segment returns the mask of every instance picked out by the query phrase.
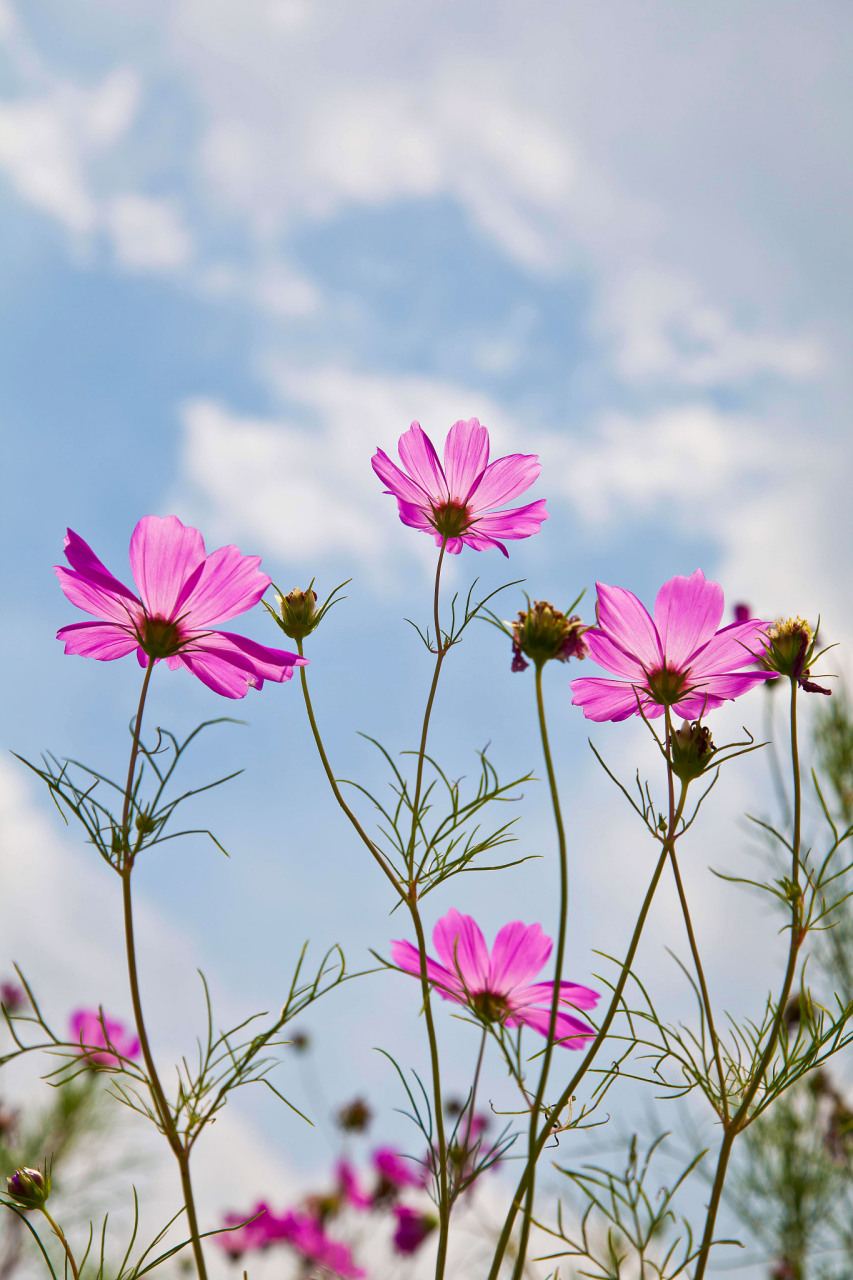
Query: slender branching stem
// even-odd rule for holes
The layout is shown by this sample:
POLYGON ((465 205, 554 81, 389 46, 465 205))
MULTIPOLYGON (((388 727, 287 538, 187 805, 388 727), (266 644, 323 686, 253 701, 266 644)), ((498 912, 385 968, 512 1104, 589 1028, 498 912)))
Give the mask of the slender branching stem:
POLYGON ((735 1139, 750 1122, 750 1108, 770 1068, 777 1051, 786 1009, 796 976, 799 951, 804 938, 802 894, 800 889, 802 804, 797 723, 797 680, 791 676, 790 730, 793 783, 793 802, 792 861, 790 897, 791 917, 788 960, 780 994, 765 1049, 724 1134, 718 1158, 694 1280, 702 1280, 706 1269, 729 1160, 735 1139))
MULTIPOLYGON (((675 851, 675 838, 669 843, 669 854, 687 934, 699 985, 703 1007, 719 1082, 721 1119, 726 1123, 729 1118, 728 1094, 719 1041, 715 1027, 712 1006, 693 926, 686 895, 675 851)), ((665 745, 667 766, 669 821, 671 831, 675 818, 674 777, 672 761, 672 734, 670 710, 667 706, 665 713, 665 745)))
POLYGON ((467 1116, 464 1140, 462 1146, 462 1159, 459 1172, 459 1181, 461 1182, 464 1170, 464 1161, 468 1154, 475 1111, 476 1098, 481 1072, 487 1035, 487 1028, 484 1024, 477 1058, 470 1096, 467 1106, 467 1116))
MULTIPOLYGON (((673 827, 665 840, 635 926, 630 943, 615 986, 611 1000, 596 1036, 576 1072, 560 1096, 556 1104, 548 1109, 534 1149, 534 1164, 539 1158, 559 1116, 570 1102, 577 1087, 591 1066, 607 1036, 620 1005, 651 905, 669 854, 668 843, 675 836, 673 827)), ((528 1160, 518 1185, 498 1240, 488 1280, 497 1280, 511 1236, 516 1216, 521 1209, 526 1195, 530 1164, 528 1160)), ((685 787, 676 814, 676 824, 680 819, 686 795, 685 787)))
POLYGON ((518 1248, 512 1280, 520 1280, 524 1270, 534 1204, 537 1134, 553 1052, 563 973, 568 910, 568 872, 566 839, 557 783, 549 741, 542 686, 543 662, 538 661, 535 672, 535 691, 538 721, 558 842, 560 896, 554 985, 547 1036, 538 1085, 532 1106, 529 1121, 526 1206, 522 1218, 518 1248))
POLYGON ((199 1280, 206 1280, 207 1274, 198 1225, 190 1173, 188 1152, 178 1132, 176 1122, 164 1093, 154 1061, 144 1020, 139 987, 132 906, 131 881, 135 851, 131 849, 129 834, 131 803, 145 701, 154 663, 149 657, 135 723, 122 818, 123 851, 120 872, 122 881, 125 936, 128 974, 135 1022, 147 1075, 147 1080, 161 1128, 178 1163, 189 1231, 199 1280))
MULTIPOLYGON (((387 860, 364 830, 357 817, 345 801, 329 762, 316 721, 310 696, 304 667, 300 667, 300 678, 303 697, 311 729, 324 771, 336 800, 338 804, 364 844, 400 896, 405 898, 405 891, 387 860)), ((296 642, 299 654, 303 656, 303 641, 299 637, 296 642)))
POLYGON ((64 1233, 61 1228, 54 1219, 43 1204, 40 1208, 43 1215, 51 1227, 54 1233, 62 1245, 73 1276, 73 1280, 79 1280, 79 1273, 77 1265, 70 1247, 64 1233))

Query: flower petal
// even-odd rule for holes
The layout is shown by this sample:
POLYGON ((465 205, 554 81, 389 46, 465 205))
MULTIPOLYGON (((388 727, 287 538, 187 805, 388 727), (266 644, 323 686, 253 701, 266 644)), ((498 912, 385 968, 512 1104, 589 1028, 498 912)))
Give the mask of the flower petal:
POLYGON ((454 909, 436 923, 433 933, 433 941, 439 956, 446 966, 458 974, 466 991, 481 992, 488 989, 489 953, 483 934, 472 917, 463 915, 454 909))
POLYGON ((654 619, 667 665, 675 669, 683 669, 693 653, 707 643, 717 630, 724 611, 724 594, 721 586, 715 582, 706 580, 702 569, 697 569, 690 577, 676 576, 661 587, 656 598, 654 619))
POLYGON ((488 975, 488 990, 496 994, 508 995, 541 971, 551 954, 552 942, 543 932, 539 923, 528 926, 517 920, 501 927, 492 949, 488 975))
POLYGON ((236 546, 230 545, 216 550, 201 563, 185 584, 175 604, 175 615, 181 617, 188 628, 205 627, 231 618, 252 608, 260 599, 270 584, 270 578, 259 571, 260 557, 244 557, 236 546))
POLYGON ((387 487, 386 491, 398 498, 421 506, 428 501, 429 496, 425 490, 396 466, 380 448, 370 461, 375 472, 387 487))
POLYGON ((489 435, 487 429, 481 426, 476 417, 467 421, 461 420, 455 423, 448 434, 444 449, 444 471, 451 500, 465 504, 471 492, 487 467, 489 454, 489 435))
POLYGON ((65 654, 91 657, 101 661, 110 661, 127 655, 138 647, 138 638, 126 628, 110 622, 84 622, 69 625, 59 629, 56 637, 65 643, 65 654))
MULTIPOLYGON (((626 682, 593 677, 580 677, 571 681, 572 704, 581 707, 586 718, 596 721, 622 721, 634 714, 638 714, 638 695, 632 685, 626 682)), ((649 718, 656 718, 663 714, 663 707, 642 697, 643 712, 649 718)))
POLYGON ((175 616, 175 607, 187 580, 205 559, 205 548, 201 533, 194 528, 185 527, 176 516, 164 517, 148 516, 140 520, 133 532, 130 545, 130 559, 133 576, 149 616, 170 619, 175 616))
MULTIPOLYGON (((518 1009, 534 1004, 550 1006, 553 994, 553 982, 541 982, 519 989, 513 993, 512 1008, 518 1009)), ((560 1002, 581 1009, 595 1008, 600 998, 600 994, 582 985, 565 981, 561 981, 560 1002)))
POLYGON ((121 621, 127 618, 129 604, 140 604, 133 592, 111 574, 84 540, 68 528, 64 542, 64 553, 73 573, 60 566, 55 566, 62 587, 69 599, 80 607, 100 615, 108 620, 121 621), (82 589, 84 579, 92 593, 92 604, 99 598, 98 608, 93 608, 72 598, 65 586, 66 579, 79 584, 78 589, 82 589))
MULTIPOLYGON (((430 520, 423 503, 412 503, 398 497, 398 509, 402 522, 411 527, 434 534, 436 533, 434 522, 430 520)), ((441 535, 438 535, 439 546, 441 543, 441 535)))
POLYGON ((596 628, 591 628, 583 634, 589 648, 590 657, 602 667, 641 685, 646 686, 646 678, 644 670, 638 659, 627 653, 607 634, 596 628))
POLYGON ((422 487, 430 499, 437 503, 447 502, 449 496, 446 480, 434 446, 417 422, 413 422, 408 431, 401 436, 398 445, 398 451, 404 465, 409 473, 422 487))
POLYGON ((772 677, 773 673, 762 671, 726 674, 706 677, 699 682, 697 687, 673 707, 674 714, 685 719, 699 719, 708 711, 718 708, 725 700, 733 700, 772 677))
POLYGON ((537 479, 541 471, 538 455, 513 454, 497 459, 486 468, 478 485, 470 497, 470 505, 475 512, 488 510, 500 506, 516 497, 528 489, 537 479))
POLYGON ((623 651, 634 656, 647 670, 661 666, 663 655, 658 634, 651 616, 636 596, 625 589, 598 583, 597 619, 599 629, 609 634, 623 651))
POLYGON ((498 538, 516 539, 528 537, 538 532, 542 522, 548 518, 544 500, 540 499, 524 506, 477 516, 468 534, 475 536, 486 536, 493 539, 498 538))
MULTIPOLYGON (((428 956, 426 960, 427 975, 430 981, 435 984, 438 993, 443 998, 465 1003, 464 989, 458 975, 428 956)), ((420 978, 420 953, 410 942, 403 940, 392 941, 391 953, 393 961, 399 968, 420 978)))
POLYGON ((122 594, 103 584, 109 579, 99 580, 56 564, 54 569, 66 598, 77 607, 104 620, 131 627, 143 618, 143 608, 141 602, 126 588, 119 584, 122 594))
POLYGON ((212 630, 192 638, 187 647, 174 656, 213 691, 232 698, 243 698, 250 687, 260 689, 266 679, 281 682, 291 679, 295 666, 307 665, 307 660, 295 654, 266 647, 237 634, 212 630))
MULTIPOLYGON (((581 1050, 597 1033, 591 1025, 574 1016, 558 1011, 555 1029, 555 1042, 568 1049, 581 1050)), ((509 1025, 527 1025, 547 1037, 550 1025, 550 1009, 525 1008, 514 1012, 506 1019, 509 1025)))
POLYGON ((750 665, 764 652, 767 628, 772 624, 752 618, 745 622, 731 624, 717 632, 691 660, 691 677, 720 674, 750 665))

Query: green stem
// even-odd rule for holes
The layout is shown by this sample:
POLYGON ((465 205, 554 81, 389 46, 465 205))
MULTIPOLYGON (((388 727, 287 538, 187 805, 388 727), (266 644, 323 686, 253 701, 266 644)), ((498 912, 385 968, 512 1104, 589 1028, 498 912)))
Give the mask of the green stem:
MULTIPOLYGON (((470 1097, 467 1107, 467 1115, 465 1135, 461 1149, 462 1155, 459 1171, 459 1179, 461 1183, 464 1170, 464 1162, 469 1152, 469 1146, 474 1115, 476 1098, 484 1055, 487 1033, 487 1028, 484 1026, 477 1058, 470 1097)), ((454 1199, 460 1188, 456 1187, 453 1192, 454 1199)))
MULTIPOLYGON (((690 914, 686 895, 675 852, 675 840, 669 844, 670 858, 692 956, 700 988, 700 992, 719 1081, 721 1112, 721 1117, 725 1123, 729 1117, 728 1098, 718 1036, 715 1029, 712 1006, 690 914)), ((671 830, 674 821, 675 809, 671 742, 672 738, 670 710, 667 706, 665 713, 665 745, 667 764, 669 819, 671 830)))
POLYGON ((142 719, 147 691, 154 665, 150 658, 145 675, 135 723, 122 820, 124 854, 120 871, 122 882, 125 937, 128 973, 135 1023, 147 1074, 148 1084, 162 1130, 178 1163, 187 1218, 199 1280, 206 1280, 206 1269, 199 1231, 189 1167, 189 1155, 179 1135, 174 1117, 167 1101, 154 1063, 143 1015, 138 977, 132 905, 131 881, 135 852, 130 850, 129 821, 136 762, 138 757, 142 719))
POLYGON ((749 1110, 776 1054, 785 1012, 796 975, 798 955, 805 934, 802 923, 802 901, 799 889, 802 805, 797 722, 797 681, 791 676, 791 701, 790 706, 792 770, 793 774, 793 805, 791 923, 791 933, 786 971, 767 1045, 737 1110, 732 1117, 721 1144, 694 1280, 700 1280, 704 1277, 712 1243, 716 1218, 720 1203, 730 1155, 735 1138, 750 1122, 749 1110))
MULTIPOLYGON (((618 1010, 653 899, 668 857, 668 834, 660 854, 648 889, 607 1011, 596 1036, 578 1069, 554 1106, 550 1108, 537 1140, 534 1152, 534 1164, 538 1159, 552 1131, 554 1120, 569 1103, 578 1085, 592 1064, 607 1036, 611 1024, 618 1010)), ((510 1239, 516 1216, 520 1209, 527 1190, 529 1160, 517 1188, 500 1235, 488 1280, 497 1280, 502 1262, 510 1239)), ((679 819, 686 794, 686 788, 676 815, 679 819)))
POLYGON ((63 1231, 53 1218, 44 1205, 40 1206, 42 1213, 50 1225, 54 1233, 62 1245, 72 1272, 74 1280, 79 1280, 79 1274, 77 1266, 71 1250, 63 1231))
MULTIPOLYGON (((405 892, 393 870, 381 852, 363 829, 359 821, 344 799, 332 770, 320 735, 308 689, 305 667, 299 667, 301 687, 311 729, 324 771, 336 800, 338 804, 366 847, 400 896, 405 898, 405 892)), ((303 656, 303 641, 299 637, 296 642, 299 655, 303 656)))
POLYGON ((538 720, 558 841, 560 891, 559 916, 554 985, 548 1031, 539 1082, 530 1115, 527 1170, 528 1180, 525 1211, 523 1215, 517 1255, 512 1280, 520 1280, 524 1270, 534 1203, 537 1130, 551 1063, 560 997, 565 950, 569 894, 566 838, 559 797, 559 792, 550 748, 542 686, 543 662, 536 662, 535 689, 538 720))

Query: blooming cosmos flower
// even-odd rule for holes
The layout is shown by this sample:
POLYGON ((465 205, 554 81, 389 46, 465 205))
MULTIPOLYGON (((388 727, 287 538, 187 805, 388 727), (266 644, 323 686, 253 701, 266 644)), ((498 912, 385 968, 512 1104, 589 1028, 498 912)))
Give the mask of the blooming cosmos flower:
POLYGON ((407 1186, 424 1187, 427 1175, 424 1168, 401 1155, 392 1147, 382 1147, 373 1153, 373 1164, 380 1176, 381 1185, 378 1194, 380 1196, 407 1186))
POLYGON ((211 625, 243 613, 258 602, 271 580, 259 571, 260 557, 244 557, 235 546, 225 546, 207 556, 200 531, 183 525, 176 517, 145 517, 135 526, 130 545, 130 563, 139 598, 112 575, 80 537, 68 529, 64 553, 71 567, 55 566, 63 592, 72 603, 101 620, 62 626, 56 637, 65 641, 65 652, 110 661, 135 651, 141 667, 165 659, 171 670, 184 666, 215 692, 230 698, 243 698, 249 687, 260 689, 265 679, 281 682, 291 678, 294 666, 307 662, 295 654, 263 646, 238 634, 209 629, 211 625))
POLYGON ((372 1198, 361 1189, 356 1173, 350 1162, 344 1159, 339 1159, 335 1167, 335 1172, 338 1194, 345 1203, 359 1209, 369 1209, 372 1204, 372 1198))
POLYGON ((78 1010, 72 1014, 70 1021, 70 1032, 72 1040, 81 1046, 82 1054, 94 1067, 117 1067, 121 1065, 120 1058, 133 1059, 140 1053, 140 1041, 128 1031, 120 1021, 110 1018, 98 1010, 78 1010))
POLYGON ((280 1215, 274 1214, 264 1202, 258 1202, 250 1213, 242 1216, 232 1212, 224 1216, 225 1225, 234 1229, 217 1234, 216 1241, 232 1258, 237 1258, 246 1252, 266 1249, 275 1244, 285 1244, 291 1247, 307 1261, 317 1265, 341 1280, 360 1280, 368 1274, 355 1264, 349 1249, 345 1244, 334 1240, 327 1234, 321 1222, 310 1214, 289 1209, 280 1215))
POLYGON ((688 577, 676 576, 661 587, 656 599, 653 619, 634 593, 598 582, 597 626, 586 631, 584 637, 593 660, 622 679, 581 677, 572 681, 573 704, 581 706, 587 719, 620 721, 641 711, 648 719, 661 716, 668 705, 678 717, 693 721, 773 676, 766 670, 740 671, 763 653, 767 622, 752 618, 716 630, 723 616, 724 598, 721 585, 706 580, 701 569, 688 577))
POLYGON ((395 1205, 392 1210, 397 1220, 397 1226, 392 1239, 393 1248, 399 1254, 410 1255, 416 1252, 430 1233, 437 1225, 437 1219, 432 1215, 415 1210, 403 1205, 395 1205))
MULTIPOLYGON (((427 957, 427 976, 442 998, 469 1005, 480 1018, 512 1027, 526 1024, 547 1037, 554 989, 554 982, 530 983, 549 959, 553 944, 538 924, 527 926, 519 921, 508 923, 498 933, 490 956, 483 934, 473 918, 452 910, 437 923, 433 933, 434 946, 443 964, 427 957)), ((555 1038, 567 1048, 579 1049, 596 1033, 589 1024, 558 1007, 555 1038)), ((595 1006, 599 997, 597 993, 584 986, 562 980, 560 984, 560 1004, 587 1009, 595 1006)), ((395 941, 392 945, 392 960, 402 969, 419 977, 421 970, 419 951, 408 941, 395 941)))
POLYGON ((372 459, 373 469, 397 500, 401 520, 408 525, 434 535, 436 544, 457 555, 465 544, 479 551, 496 546, 504 555, 508 554, 500 538, 517 539, 536 534, 547 515, 544 499, 506 511, 495 510, 531 487, 541 471, 537 456, 514 454, 489 462, 489 433, 476 418, 455 422, 446 439, 443 468, 432 443, 416 421, 400 438, 397 449, 406 471, 401 471, 380 448, 372 459))

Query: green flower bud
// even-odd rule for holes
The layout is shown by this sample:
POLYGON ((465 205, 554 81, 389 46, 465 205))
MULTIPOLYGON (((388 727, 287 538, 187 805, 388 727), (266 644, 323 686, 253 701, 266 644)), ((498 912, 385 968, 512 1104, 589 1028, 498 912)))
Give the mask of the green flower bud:
POLYGON ((7 1194, 25 1209, 40 1209, 48 1199, 51 1187, 49 1174, 33 1168, 25 1167, 16 1170, 7 1180, 7 1194))
POLYGON ((285 634, 292 639, 303 639, 315 629, 322 617, 322 613, 316 610, 317 594, 310 586, 304 591, 295 589, 285 596, 275 594, 281 620, 280 625, 285 634))
POLYGON ((698 721, 691 722, 684 719, 681 727, 673 731, 671 745, 673 771, 682 782, 687 783, 701 776, 710 763, 715 749, 709 729, 698 721))
POLYGON ((529 664, 523 659, 528 656, 538 668, 551 659, 566 662, 571 658, 584 659, 589 651, 582 635, 587 628, 578 615, 567 616, 546 601, 535 601, 524 611, 520 611, 516 620, 510 624, 513 636, 513 650, 512 671, 523 671, 529 664))

